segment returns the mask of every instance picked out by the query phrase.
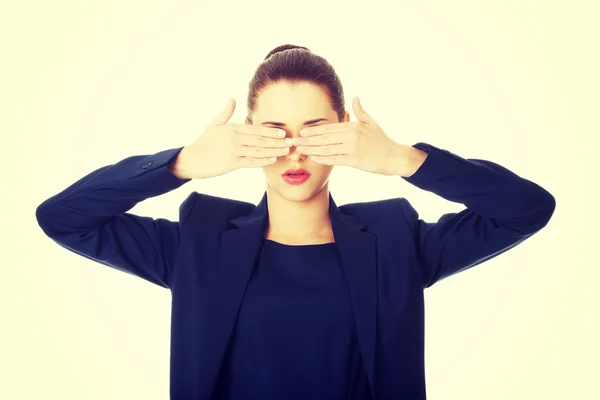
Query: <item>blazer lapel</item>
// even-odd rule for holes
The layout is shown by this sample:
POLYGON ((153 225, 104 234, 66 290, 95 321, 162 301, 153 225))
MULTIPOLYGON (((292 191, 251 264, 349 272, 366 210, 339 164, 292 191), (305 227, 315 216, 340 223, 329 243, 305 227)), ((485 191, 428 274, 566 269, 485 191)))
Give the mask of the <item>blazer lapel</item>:
MULTIPOLYGON (((206 369, 202 380, 206 383, 205 394, 207 399, 213 388, 233 331, 246 287, 250 280, 263 242, 268 221, 267 192, 254 210, 247 215, 229 221, 237 227, 222 233, 218 265, 210 289, 209 298, 214 299, 214 306, 208 312, 207 340, 203 344, 206 348, 204 361, 206 369)), ((357 329, 357 334, 365 368, 374 398, 374 389, 377 301, 376 260, 376 245, 375 236, 363 231, 367 224, 351 215, 341 213, 330 193, 329 198, 329 208, 334 236, 336 241, 342 267, 348 283, 357 329)))
POLYGON ((212 300, 213 306, 208 309, 206 315, 206 336, 202 343, 204 359, 202 361, 204 367, 201 378, 200 398, 209 399, 216 383, 221 365, 234 327, 245 290, 253 271, 264 237, 265 228, 268 221, 266 198, 266 193, 259 205, 249 214, 229 221, 238 227, 230 230, 224 231, 221 236, 221 245, 218 258, 218 265, 209 290, 208 298, 212 300))
POLYGON ((330 212, 333 230, 343 270, 348 283, 356 323, 358 340, 362 355, 365 369, 370 385, 372 396, 375 400, 375 360, 377 316, 377 267, 376 236, 364 231, 367 226, 365 222, 351 215, 342 213, 336 205, 330 193, 330 212))

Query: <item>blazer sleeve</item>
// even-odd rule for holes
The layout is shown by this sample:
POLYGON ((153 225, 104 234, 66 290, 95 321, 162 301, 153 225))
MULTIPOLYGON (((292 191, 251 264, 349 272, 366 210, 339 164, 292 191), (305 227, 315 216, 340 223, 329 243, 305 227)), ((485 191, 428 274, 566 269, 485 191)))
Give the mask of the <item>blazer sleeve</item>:
POLYGON ((538 185, 493 162, 479 159, 465 159, 451 152, 420 141, 412 146, 428 153, 427 158, 414 174, 402 179, 420 188, 434 193, 450 201, 464 204, 467 208, 460 212, 443 214, 437 222, 426 222, 419 218, 417 211, 404 199, 403 210, 411 229, 421 267, 424 288, 428 287, 440 280, 459 272, 463 271, 499 255, 522 242, 546 226, 554 212, 556 204, 555 199, 550 193, 538 185))
MULTIPOLYGON (((131 156, 116 163, 99 168, 80 179, 59 193, 42 202, 36 209, 36 217, 39 225, 45 234, 61 246, 77 254, 100 263, 131 274, 163 287, 170 288, 173 274, 173 268, 180 237, 180 222, 159 218, 155 219, 126 212, 142 200, 163 194, 179 187, 192 179, 181 180, 168 170, 169 165, 184 147, 180 147, 148 155, 131 156)), ((188 214, 190 206, 186 200, 180 207, 180 217, 188 214)))

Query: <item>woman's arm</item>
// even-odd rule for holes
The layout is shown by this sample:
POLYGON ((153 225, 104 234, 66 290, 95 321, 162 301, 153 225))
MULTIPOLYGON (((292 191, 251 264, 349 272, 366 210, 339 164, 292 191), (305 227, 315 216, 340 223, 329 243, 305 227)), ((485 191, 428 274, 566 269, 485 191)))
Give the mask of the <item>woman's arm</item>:
MULTIPOLYGON (((46 235, 63 247, 75 253, 98 262, 142 278, 163 287, 170 287, 174 261, 179 242, 180 223, 161 218, 157 219, 126 213, 142 200, 163 194, 184 185, 189 179, 180 179, 171 172, 171 163, 175 161, 182 148, 176 148, 149 155, 131 156, 114 164, 102 167, 88 174, 59 193, 42 202, 36 209, 36 217, 39 225, 46 235)), ((180 208, 180 215, 187 215, 187 205, 185 201, 180 208)))
POLYGON ((408 176, 402 176, 404 180, 420 188, 434 193, 450 201, 464 204, 467 208, 461 212, 444 214, 436 223, 423 221, 408 201, 404 201, 403 211, 411 228, 422 267, 424 287, 429 287, 439 280, 472 267, 498 255, 517 245, 546 226, 554 212, 556 204, 554 197, 542 187, 493 162, 479 159, 466 159, 448 151, 425 143, 418 143, 412 146, 428 154, 416 171, 408 176))

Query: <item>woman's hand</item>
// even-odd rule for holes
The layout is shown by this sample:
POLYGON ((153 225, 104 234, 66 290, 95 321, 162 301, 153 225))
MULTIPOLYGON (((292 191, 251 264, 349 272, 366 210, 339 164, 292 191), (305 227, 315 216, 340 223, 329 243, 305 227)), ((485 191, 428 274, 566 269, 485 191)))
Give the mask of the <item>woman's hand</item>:
POLYGON ((425 160, 427 153, 413 147, 395 142, 386 135, 373 118, 366 113, 360 104, 359 98, 355 97, 353 101, 353 110, 359 122, 332 123, 303 129, 301 132, 302 138, 295 138, 296 149, 299 153, 308 155, 317 163, 329 165, 347 165, 368 172, 386 175, 411 176, 425 160))
POLYGON ((235 109, 235 100, 230 99, 224 110, 211 122, 202 135, 198 137, 194 143, 183 148, 169 169, 181 179, 198 179, 218 176, 240 168, 247 168, 262 167, 274 163, 278 157, 288 153, 290 145, 285 143, 286 132, 280 129, 241 124, 228 123, 235 109))

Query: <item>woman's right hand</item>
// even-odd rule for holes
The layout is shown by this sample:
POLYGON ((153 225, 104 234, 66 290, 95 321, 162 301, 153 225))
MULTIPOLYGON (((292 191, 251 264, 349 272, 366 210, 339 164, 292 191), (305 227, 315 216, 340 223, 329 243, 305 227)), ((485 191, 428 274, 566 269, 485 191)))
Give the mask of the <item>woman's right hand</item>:
POLYGON ((227 106, 192 144, 183 148, 176 159, 169 168, 171 172, 181 179, 198 179, 218 176, 240 168, 262 167, 274 163, 277 158, 288 153, 291 145, 285 144, 285 131, 279 129, 242 124, 227 123, 235 110, 235 99, 229 99, 227 106), (278 136, 279 131, 283 132, 283 136, 278 136))

